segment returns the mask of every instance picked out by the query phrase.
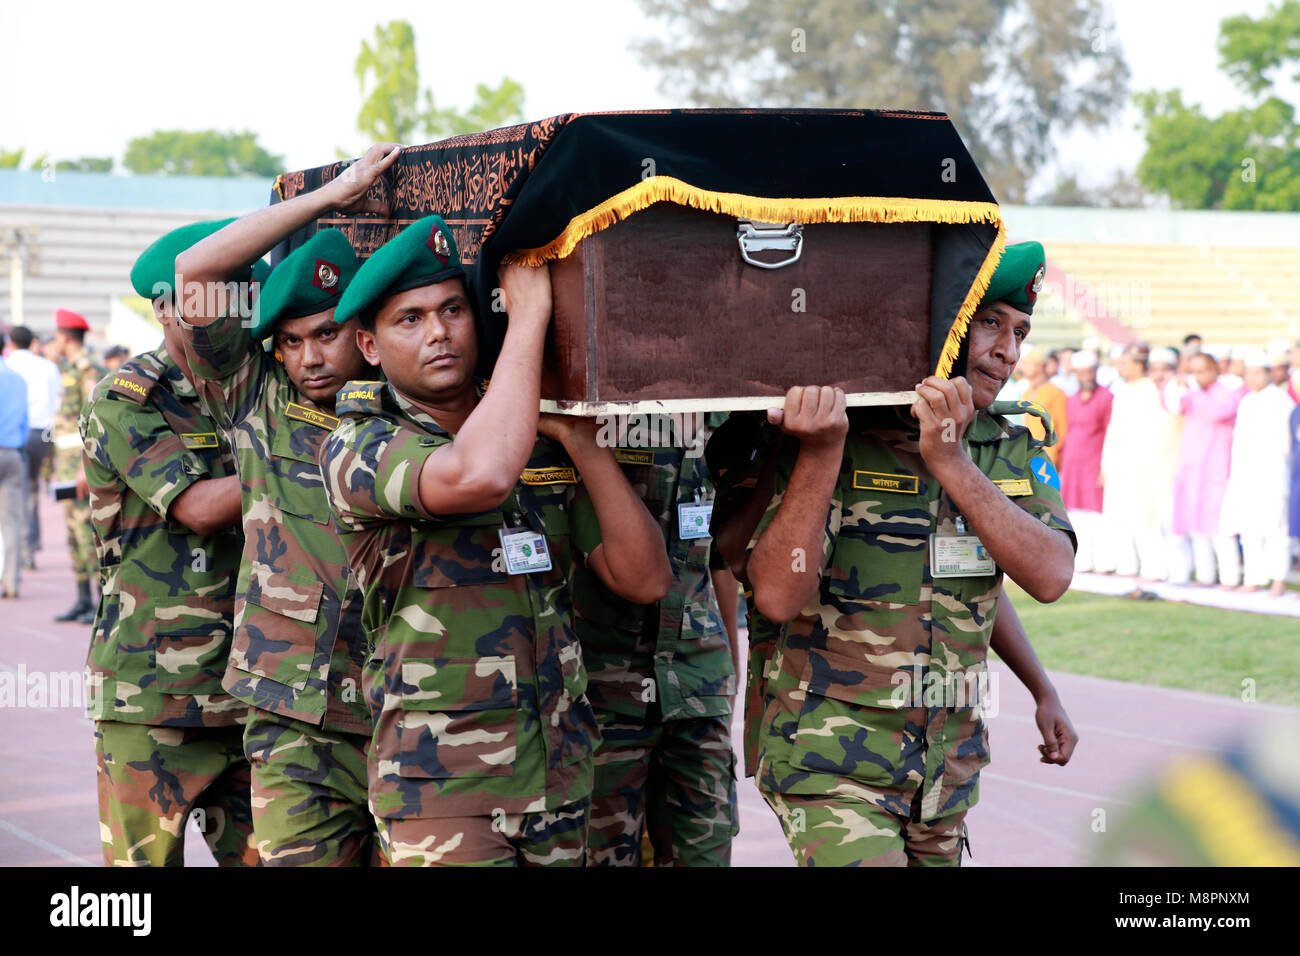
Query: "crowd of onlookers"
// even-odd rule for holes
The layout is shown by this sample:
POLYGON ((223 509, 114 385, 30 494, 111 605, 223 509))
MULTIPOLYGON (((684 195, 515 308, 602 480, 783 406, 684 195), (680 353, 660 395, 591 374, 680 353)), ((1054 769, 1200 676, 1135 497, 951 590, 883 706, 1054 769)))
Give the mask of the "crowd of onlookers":
MULTIPOLYGON (((1151 348, 1142 343, 1115 347, 1106 354, 1090 339, 1081 349, 1025 350, 1013 378, 1000 397, 1033 400, 1049 413, 1059 440, 1046 451, 1059 472, 1062 494, 1078 539, 1076 570, 1131 575, 1144 579, 1283 593, 1300 531, 1300 344, 1278 338, 1265 349, 1204 345, 1198 335, 1188 335, 1180 348, 1151 348)), ((1026 415, 1023 422, 1040 437, 1045 433, 1037 417, 1026 415)), ((1138 587, 1133 596, 1148 596, 1138 587)))

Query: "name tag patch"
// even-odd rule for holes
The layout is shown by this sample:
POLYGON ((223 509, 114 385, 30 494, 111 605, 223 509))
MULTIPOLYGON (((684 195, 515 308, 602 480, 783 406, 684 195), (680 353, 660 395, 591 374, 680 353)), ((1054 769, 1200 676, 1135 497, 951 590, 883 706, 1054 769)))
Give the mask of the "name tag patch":
POLYGON ((500 540, 508 574, 516 575, 551 570, 552 563, 544 536, 528 529, 516 530, 499 529, 498 533, 500 540))
POLYGON ((621 464, 638 465, 654 465, 654 453, 650 451, 634 450, 617 448, 612 451, 616 461, 621 464))
POLYGON ((577 475, 574 467, 556 467, 554 468, 525 468, 521 474, 520 479, 524 484, 531 486, 561 484, 577 484, 577 475))
POLYGON ((297 403, 291 403, 287 406, 285 415, 288 417, 331 430, 338 427, 340 420, 336 417, 315 409, 312 409, 297 403))
POLYGON ((188 449, 211 448, 218 448, 218 442, 217 435, 214 433, 182 433, 181 437, 184 447, 188 449))
POLYGON ((853 488, 867 490, 876 490, 915 494, 919 494, 919 479, 915 476, 865 471, 855 471, 853 488))

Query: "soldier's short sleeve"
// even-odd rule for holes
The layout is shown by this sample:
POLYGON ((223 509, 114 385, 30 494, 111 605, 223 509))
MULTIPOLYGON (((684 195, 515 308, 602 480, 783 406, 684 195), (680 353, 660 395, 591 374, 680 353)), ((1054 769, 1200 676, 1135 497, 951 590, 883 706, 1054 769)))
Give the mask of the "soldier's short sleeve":
POLYGON ((580 482, 574 489, 570 510, 569 519, 570 540, 571 546, 586 558, 602 543, 601 531, 593 503, 585 485, 580 482))
POLYGON ((438 440, 407 429, 384 416, 345 419, 320 446, 317 459, 332 507, 341 524, 351 528, 400 519, 438 519, 424 507, 419 494, 419 477, 425 462, 436 449, 438 440))
POLYGON ((1030 494, 1013 496, 1011 500, 1049 527, 1066 533, 1076 553, 1079 545, 1061 496, 1061 484, 1059 474, 1046 453, 1042 441, 1031 438, 1027 433, 1019 439, 1022 443, 1017 447, 1018 457, 1025 462, 1024 466, 1030 485, 1030 494))
POLYGON ((136 495, 161 517, 166 520, 171 503, 195 482, 211 476, 204 461, 184 446, 182 439, 174 432, 160 413, 150 405, 141 405, 106 394, 95 400, 84 416, 83 439, 86 458, 115 475, 136 495))
POLYGON ((205 406, 218 423, 228 429, 248 416, 258 405, 267 386, 267 363, 270 359, 263 350, 260 343, 253 339, 241 316, 237 313, 221 317, 206 326, 195 326, 182 319, 176 321, 182 333, 186 355, 205 406))

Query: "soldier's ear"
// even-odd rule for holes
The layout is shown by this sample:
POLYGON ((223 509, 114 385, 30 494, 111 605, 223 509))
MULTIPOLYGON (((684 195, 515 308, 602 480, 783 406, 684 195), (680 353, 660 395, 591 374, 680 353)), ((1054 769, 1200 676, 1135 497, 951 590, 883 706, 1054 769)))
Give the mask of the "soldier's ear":
POLYGON ((366 362, 374 367, 380 365, 375 336, 372 330, 368 330, 358 325, 355 333, 357 346, 366 362))

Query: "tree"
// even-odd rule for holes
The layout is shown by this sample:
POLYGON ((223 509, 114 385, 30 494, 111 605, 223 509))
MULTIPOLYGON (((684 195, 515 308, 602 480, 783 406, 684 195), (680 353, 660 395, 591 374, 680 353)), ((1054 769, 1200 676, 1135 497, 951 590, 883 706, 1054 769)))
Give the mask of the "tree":
POLYGON ((647 39, 635 45, 644 63, 663 71, 662 90, 692 105, 714 107, 880 107, 940 110, 950 115, 995 194, 1003 201, 1023 202, 1028 181, 1051 156, 1051 137, 1076 126, 1103 127, 1119 112, 1127 88, 1128 68, 1100 0, 931 0, 923 8, 898 0, 638 0, 648 15, 666 21, 668 39, 647 39))
POLYGON ((481 131, 523 121, 524 91, 522 85, 505 76, 495 90, 482 83, 477 85, 474 103, 464 114, 451 109, 441 110, 435 108, 431 91, 426 92, 425 128, 428 135, 435 139, 481 131))
MULTIPOLYGON (((1272 211, 1300 211, 1300 127, 1296 123, 1295 106, 1272 92, 1277 74, 1289 64, 1300 68, 1300 0, 1282 0, 1256 21, 1245 15, 1222 20, 1219 40, 1220 66, 1244 92, 1259 100, 1255 104, 1209 118, 1198 105, 1184 103, 1179 91, 1147 91, 1134 97, 1145 119, 1147 149, 1137 171, 1144 186, 1167 195, 1177 207, 1272 211)), ((1300 79, 1300 70, 1291 77, 1300 79)))
POLYGON ((354 68, 364 100, 357 122, 358 129, 375 141, 407 143, 421 121, 419 109, 419 80, 414 45, 414 30, 408 22, 401 20, 375 26, 373 44, 363 40, 354 68))
POLYGON ((192 131, 172 130, 158 130, 147 136, 133 138, 128 143, 123 161, 126 169, 135 174, 176 174, 206 176, 248 176, 273 177, 283 169, 284 161, 282 157, 271 154, 257 143, 255 133, 211 130, 192 131))
POLYGON ((57 162, 55 167, 56 171, 84 172, 95 173, 111 173, 115 161, 110 157, 82 157, 75 160, 62 160, 57 162))
POLYGON ((435 107, 432 89, 424 89, 422 110, 414 31, 409 22, 396 20, 375 27, 373 43, 363 40, 354 68, 364 100, 357 121, 358 130, 372 140, 409 143, 418 136, 434 139, 493 128, 523 120, 524 91, 521 85, 505 76, 495 89, 478 83, 474 104, 465 112, 435 107))
MULTIPOLYGON (((11 151, 0 148, 0 169, 19 169, 26 151, 24 147, 11 151)), ((33 159, 26 168, 33 171, 43 169, 47 162, 47 154, 43 153, 33 159)))

